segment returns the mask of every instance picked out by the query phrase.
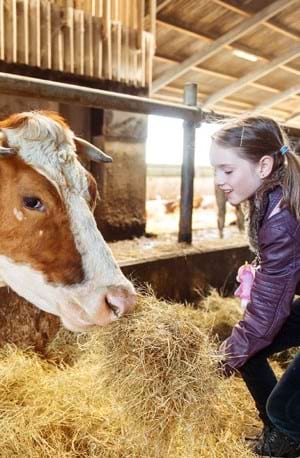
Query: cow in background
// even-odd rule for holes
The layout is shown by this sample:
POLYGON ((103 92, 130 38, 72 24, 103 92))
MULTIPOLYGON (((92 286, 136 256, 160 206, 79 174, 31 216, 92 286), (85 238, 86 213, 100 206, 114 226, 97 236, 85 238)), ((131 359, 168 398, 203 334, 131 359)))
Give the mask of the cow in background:
MULTIPOLYGON (((220 238, 223 238, 224 232, 225 219, 226 211, 226 200, 225 193, 217 186, 215 186, 215 195, 217 204, 218 214, 217 221, 219 233, 220 238)), ((235 207, 237 222, 237 226, 240 232, 242 232, 245 230, 245 226, 244 215, 242 211, 241 205, 240 204, 236 206, 235 207)))
POLYGON ((103 239, 97 227, 93 214, 97 196, 96 182, 92 176, 81 164, 78 159, 78 153, 86 154, 91 160, 106 162, 111 162, 111 158, 89 143, 76 137, 64 120, 56 113, 39 111, 15 114, 0 122, 0 285, 8 285, 17 293, 42 310, 58 316, 65 327, 73 331, 83 331, 98 325, 105 325, 132 309, 135 302, 135 292, 132 284, 126 279, 117 265, 108 246, 103 239))

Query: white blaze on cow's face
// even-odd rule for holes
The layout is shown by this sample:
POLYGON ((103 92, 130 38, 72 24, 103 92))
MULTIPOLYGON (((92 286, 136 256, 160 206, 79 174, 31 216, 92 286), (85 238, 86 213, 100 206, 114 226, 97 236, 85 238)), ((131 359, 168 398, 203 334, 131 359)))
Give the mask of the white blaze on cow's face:
POLYGON ((0 128, 4 137, 3 146, 13 148, 16 154, 12 155, 0 155, 0 280, 41 309, 59 316, 64 326, 73 331, 81 331, 93 326, 106 324, 132 309, 135 301, 135 293, 132 284, 126 279, 117 265, 108 246, 97 228, 93 213, 97 193, 94 179, 81 165, 76 156, 76 142, 73 133, 58 115, 46 112, 30 112, 14 115, 0 123, 0 128))

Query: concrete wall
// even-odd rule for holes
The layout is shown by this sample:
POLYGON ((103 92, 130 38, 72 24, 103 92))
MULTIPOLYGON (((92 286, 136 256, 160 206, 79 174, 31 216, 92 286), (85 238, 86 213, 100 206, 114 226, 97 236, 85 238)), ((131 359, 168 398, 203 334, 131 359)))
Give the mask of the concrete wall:
POLYGON ((92 172, 96 178, 100 193, 101 200, 95 211, 95 216, 99 227, 106 240, 112 240, 130 238, 142 235, 145 231, 146 218, 145 213, 146 178, 145 151, 145 144, 147 132, 147 116, 113 111, 105 111, 104 114, 102 134, 93 138, 93 142, 104 149, 113 159, 113 164, 92 164, 92 172))

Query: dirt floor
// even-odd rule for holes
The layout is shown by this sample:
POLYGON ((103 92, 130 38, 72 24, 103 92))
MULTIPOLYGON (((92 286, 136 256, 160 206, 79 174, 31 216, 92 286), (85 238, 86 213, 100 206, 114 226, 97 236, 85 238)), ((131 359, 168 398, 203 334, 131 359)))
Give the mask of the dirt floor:
POLYGON ((180 177, 147 177, 147 192, 146 213, 147 220, 146 229, 147 237, 110 243, 111 248, 118 262, 122 264, 139 260, 162 257, 176 254, 181 255, 196 251, 200 252, 228 247, 238 247, 247 245, 247 239, 244 233, 240 233, 235 224, 236 218, 235 209, 227 203, 224 238, 220 239, 217 227, 217 207, 214 192, 213 177, 207 177, 195 178, 194 193, 195 198, 201 197, 201 207, 193 209, 193 241, 192 245, 177 242, 179 223, 179 204, 173 213, 167 213, 166 207, 168 202, 175 202, 180 192, 180 177))

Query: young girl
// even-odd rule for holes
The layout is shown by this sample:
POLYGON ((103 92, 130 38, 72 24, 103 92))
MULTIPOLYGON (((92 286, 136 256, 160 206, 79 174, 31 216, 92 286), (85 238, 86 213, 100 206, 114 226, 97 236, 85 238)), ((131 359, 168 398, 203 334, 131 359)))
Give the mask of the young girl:
POLYGON ((212 165, 215 171, 215 182, 225 193, 229 202, 234 205, 246 201, 248 205, 249 219, 249 242, 257 258, 255 277, 251 292, 251 297, 242 319, 234 328, 230 337, 222 344, 221 349, 225 356, 223 368, 226 375, 239 370, 256 404, 260 417, 264 424, 262 436, 255 444, 254 451, 259 455, 290 458, 300 456, 300 352, 278 382, 268 362, 267 358, 274 353, 300 345, 300 299, 293 301, 297 285, 300 280, 300 163, 279 126, 273 120, 262 117, 249 117, 225 126, 214 135, 210 155, 212 165))

